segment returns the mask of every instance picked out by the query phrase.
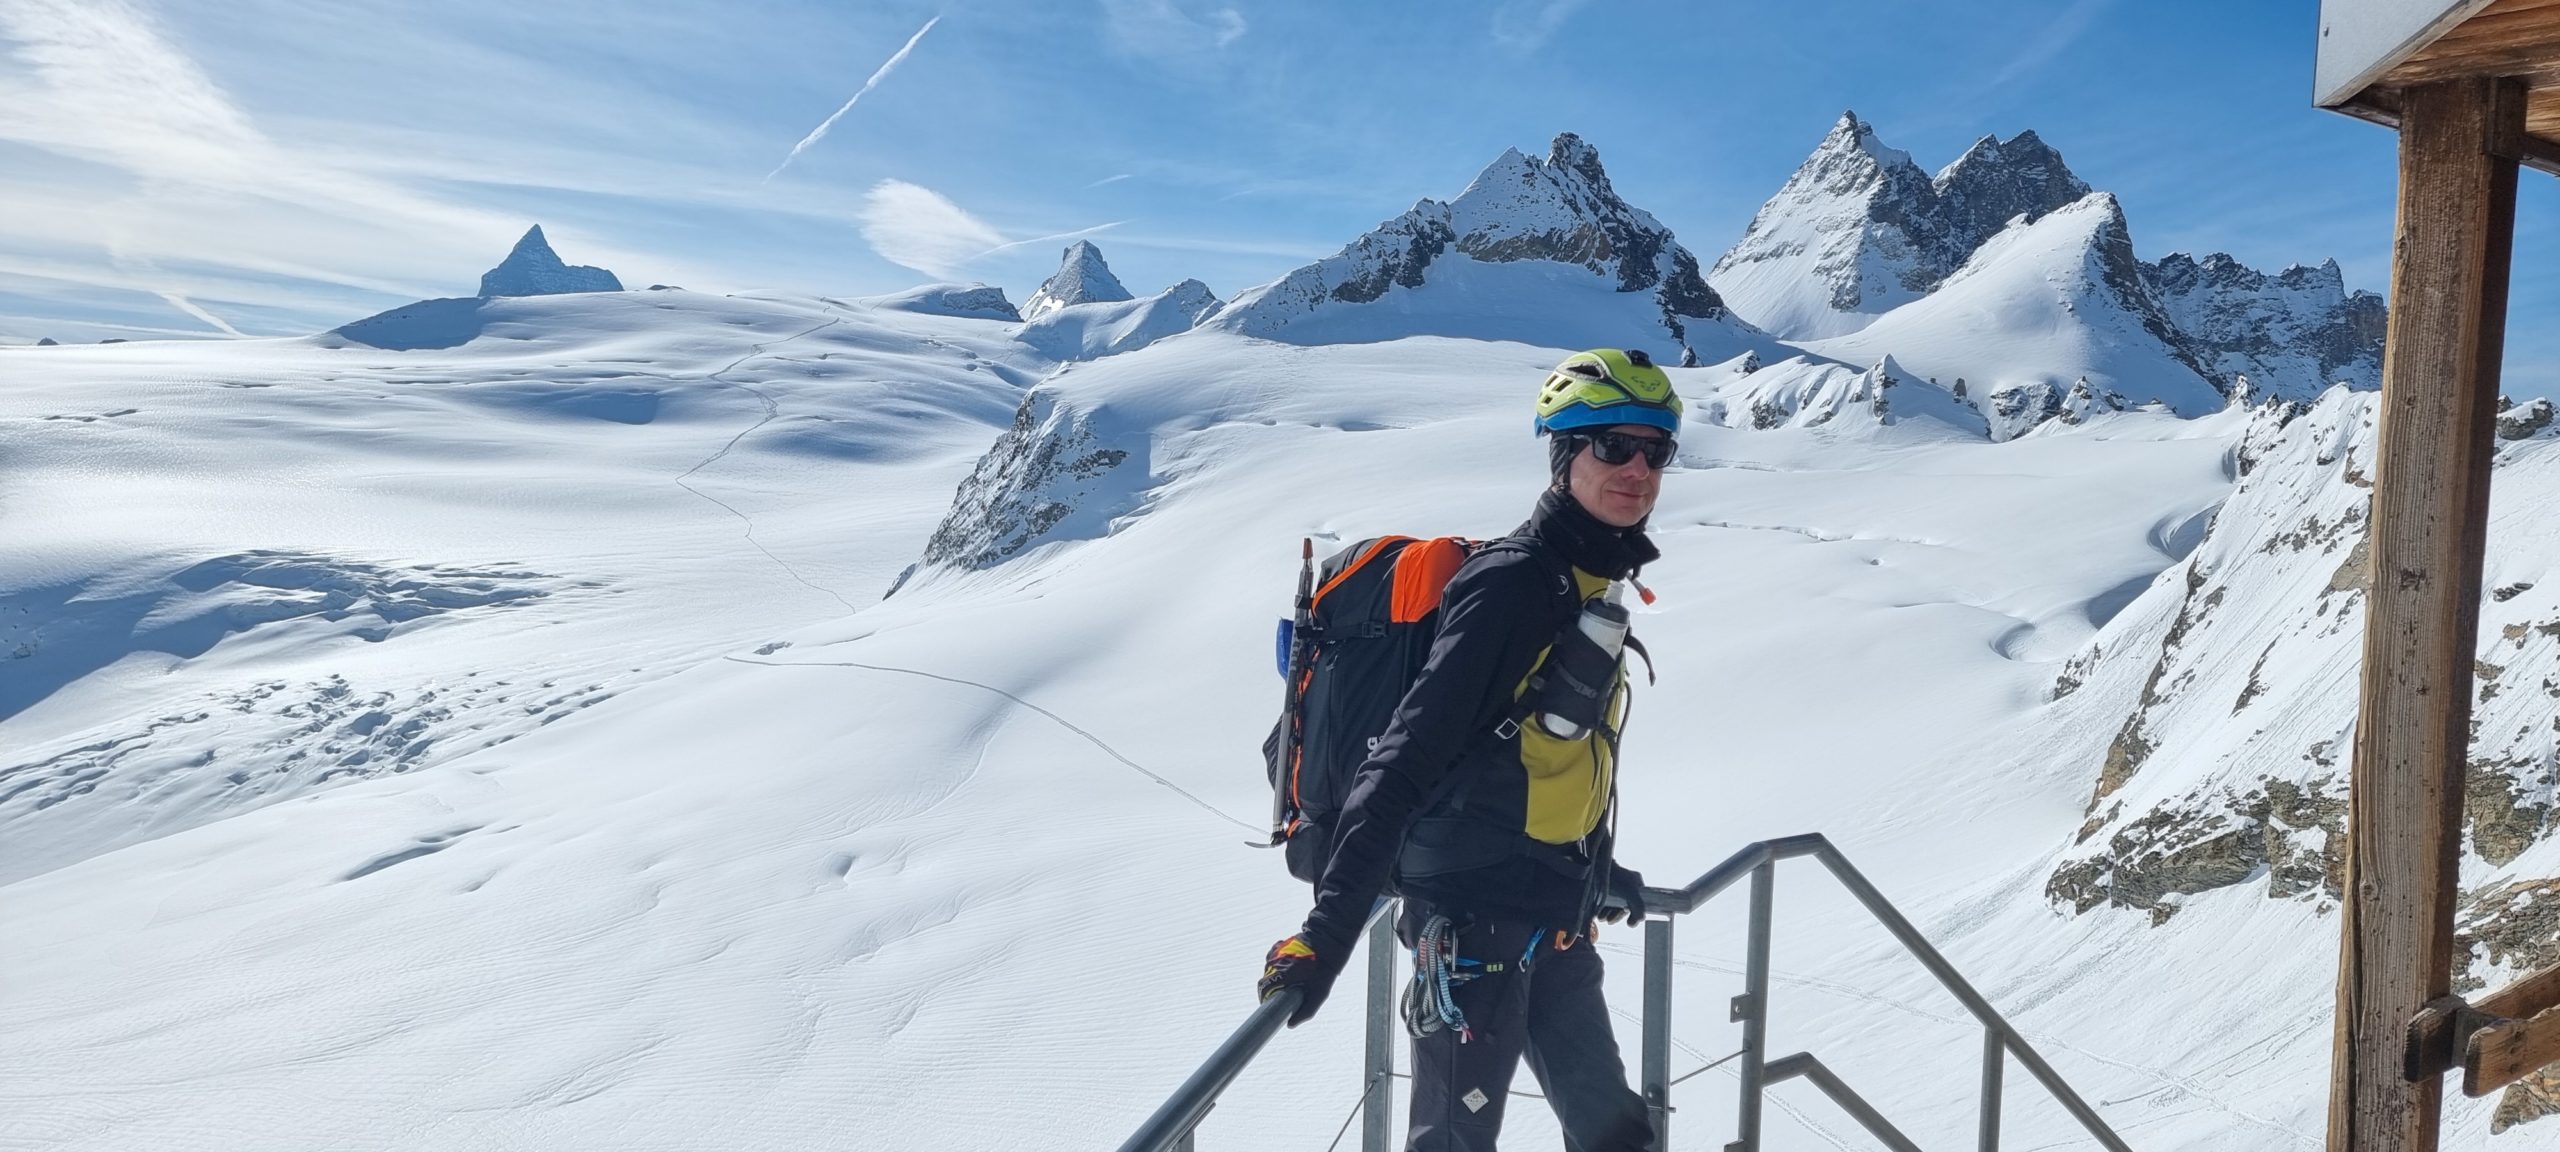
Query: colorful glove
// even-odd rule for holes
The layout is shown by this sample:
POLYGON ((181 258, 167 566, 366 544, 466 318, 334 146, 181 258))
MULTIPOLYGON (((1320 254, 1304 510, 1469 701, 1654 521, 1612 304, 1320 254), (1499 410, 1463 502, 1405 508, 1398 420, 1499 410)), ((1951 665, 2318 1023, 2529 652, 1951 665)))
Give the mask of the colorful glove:
POLYGON ((1257 986, 1260 999, 1267 1000, 1285 990, 1296 989, 1303 993, 1303 999, 1286 1023, 1292 1027, 1304 1022, 1316 1012, 1344 967, 1348 948, 1319 948, 1301 933, 1275 943, 1266 957, 1265 967, 1257 986))
POLYGON ((1623 919, 1630 923, 1641 922, 1645 914, 1643 891, 1644 884, 1640 873, 1612 863, 1607 895, 1598 914, 1601 921, 1614 924, 1623 919))

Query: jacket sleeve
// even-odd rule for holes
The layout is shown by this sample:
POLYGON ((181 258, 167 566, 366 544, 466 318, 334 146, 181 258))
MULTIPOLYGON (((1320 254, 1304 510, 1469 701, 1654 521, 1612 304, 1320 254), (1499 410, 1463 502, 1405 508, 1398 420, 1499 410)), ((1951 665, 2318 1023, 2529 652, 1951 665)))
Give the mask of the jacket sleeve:
POLYGON ((1475 741, 1500 723, 1519 684, 1552 639, 1552 576, 1535 558, 1513 550, 1481 554, 1454 576, 1441 609, 1441 620, 1422 671, 1407 691, 1375 749, 1360 768, 1340 814, 1332 855, 1318 884, 1316 902, 1304 928, 1315 941, 1345 948, 1357 937, 1391 871, 1410 823, 1475 741))

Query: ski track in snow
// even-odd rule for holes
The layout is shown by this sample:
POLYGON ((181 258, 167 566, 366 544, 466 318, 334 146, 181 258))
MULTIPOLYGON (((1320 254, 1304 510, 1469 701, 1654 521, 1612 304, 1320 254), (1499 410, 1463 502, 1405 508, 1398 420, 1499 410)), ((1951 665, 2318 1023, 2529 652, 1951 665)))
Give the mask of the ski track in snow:
POLYGON ((768 392, 744 382, 722 379, 725 375, 777 348, 843 323, 842 318, 833 318, 782 339, 754 345, 751 350, 719 369, 707 374, 706 378, 747 392, 756 397, 764 409, 764 415, 753 424, 734 435, 716 451, 678 476, 676 483, 695 495, 720 507, 742 522, 745 540, 796 581, 835 600, 849 612, 858 611, 858 607, 833 590, 812 582, 755 538, 753 519, 735 507, 701 490, 688 481, 692 476, 726 457, 745 438, 779 417, 779 405, 768 392))
POLYGON ((1257 836, 1265 835, 1265 831, 1220 809, 1161 775, 1134 761, 1100 738, 1057 713, 1003 689, 972 680, 907 668, 849 661, 764 661, 729 655, 723 658, 738 663, 769 667, 843 667, 912 676, 979 689, 1002 697, 1049 720, 1084 740, 1119 762, 1188 800, 1194 805, 1257 836))

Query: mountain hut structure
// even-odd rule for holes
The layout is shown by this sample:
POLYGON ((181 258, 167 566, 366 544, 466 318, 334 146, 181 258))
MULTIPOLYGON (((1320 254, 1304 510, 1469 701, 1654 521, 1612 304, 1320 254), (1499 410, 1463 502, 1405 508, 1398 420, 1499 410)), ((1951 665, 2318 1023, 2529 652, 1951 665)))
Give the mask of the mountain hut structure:
POLYGON ((2352 773, 2328 1147, 2331 1152, 2430 1152, 2438 1147, 2443 1074, 2459 1067, 2465 1093, 2479 1097, 2560 1058, 2560 966, 2529 974, 2470 1003, 2450 993, 2467 753, 2498 387, 2520 166, 2560 175, 2560 0, 2322 0, 2314 103, 2399 131, 2399 189, 2370 534, 2371 582, 2352 773))

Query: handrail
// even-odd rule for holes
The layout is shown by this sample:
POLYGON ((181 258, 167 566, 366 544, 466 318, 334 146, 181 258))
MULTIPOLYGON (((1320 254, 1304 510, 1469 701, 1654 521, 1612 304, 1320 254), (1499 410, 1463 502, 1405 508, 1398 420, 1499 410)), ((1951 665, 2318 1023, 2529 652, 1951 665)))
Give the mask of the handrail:
MULTIPOLYGON (((1875 1136, 1897 1150, 1912 1147, 1905 1137, 1808 1051, 1768 1061, 1766 1051, 1775 863, 1812 855, 1982 1024, 1984 1036, 1978 1149, 1996 1152, 1999 1138, 2003 1060, 2015 1057, 2109 1152, 2131 1150, 2031 1045, 1821 833, 1756 841, 1681 888, 1646 887, 1641 1078, 1658 1148, 1668 1148, 1673 918, 1693 911, 1747 877, 1751 882, 1744 993, 1733 1000, 1732 1019, 1743 1026, 1737 1138, 1725 1152, 1759 1152, 1760 1101, 1768 1085, 1800 1076, 1812 1082, 1875 1136)), ((1291 989, 1263 1002, 1125 1143, 1118 1152, 1190 1152, 1193 1129, 1302 1002, 1303 992, 1291 989)), ((1372 952, 1369 1036, 1363 1107, 1372 1114, 1363 1134, 1363 1148, 1382 1149, 1388 1137, 1383 1112, 1392 981, 1391 932, 1382 899, 1365 934, 1372 952)))
POLYGON ((1168 1152, 1185 1142, 1192 1129, 1214 1105, 1217 1096, 1234 1080, 1304 1000, 1304 991, 1290 988, 1260 1003, 1251 1015, 1120 1148, 1118 1152, 1168 1152))

